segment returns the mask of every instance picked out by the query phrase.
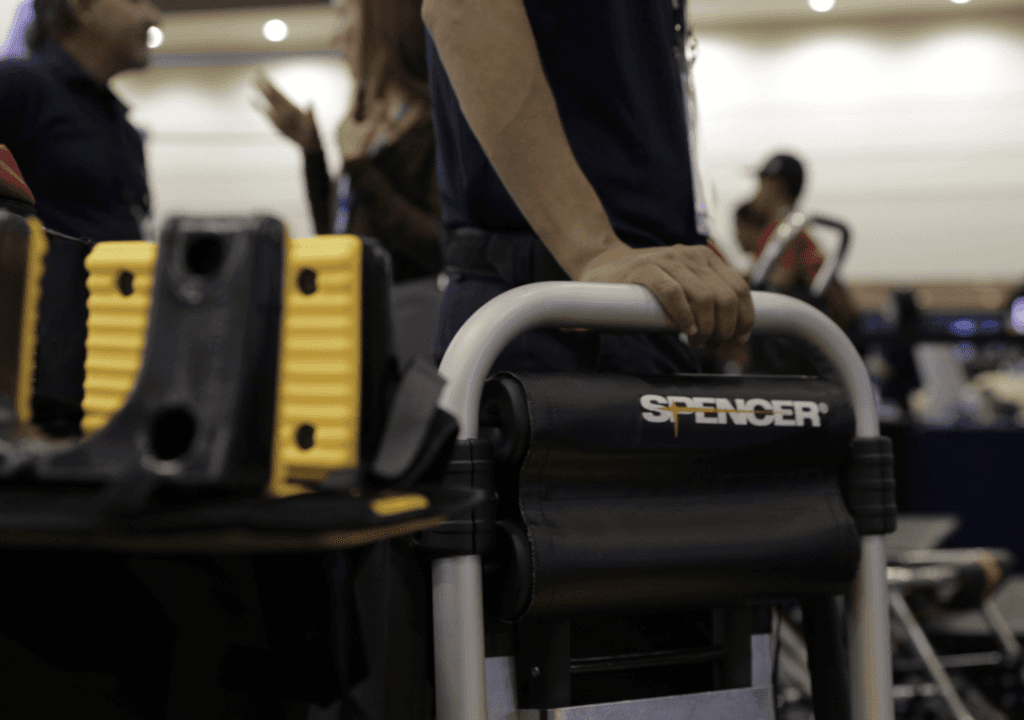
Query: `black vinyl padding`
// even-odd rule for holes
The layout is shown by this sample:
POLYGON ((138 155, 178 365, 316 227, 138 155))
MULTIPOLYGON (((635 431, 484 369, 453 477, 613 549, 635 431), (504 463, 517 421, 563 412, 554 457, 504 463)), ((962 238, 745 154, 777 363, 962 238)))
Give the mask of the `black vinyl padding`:
POLYGON ((758 599, 843 593, 856 572, 860 554, 858 533, 841 495, 839 476, 853 436, 853 411, 840 388, 813 378, 686 375, 656 378, 571 374, 520 375, 502 374, 485 388, 482 423, 504 449, 505 473, 499 472, 499 519, 516 522, 529 540, 529 563, 497 557, 506 571, 492 574, 491 582, 510 587, 509 572, 527 587, 525 604, 499 610, 504 617, 546 617, 588 612, 642 612, 688 606, 700 607, 758 599), (641 398, 651 395, 701 401, 725 399, 724 407, 753 399, 811 402, 817 409, 818 427, 805 417, 804 427, 742 424, 726 412, 678 416, 678 437, 673 422, 649 422, 642 416, 641 398), (725 418, 725 424, 709 424, 713 417, 725 418))

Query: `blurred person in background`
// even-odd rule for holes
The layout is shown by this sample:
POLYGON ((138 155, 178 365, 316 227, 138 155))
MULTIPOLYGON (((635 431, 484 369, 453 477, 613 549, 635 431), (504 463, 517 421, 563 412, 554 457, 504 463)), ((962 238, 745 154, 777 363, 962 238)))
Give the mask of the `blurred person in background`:
MULTIPOLYGON (((335 3, 342 26, 332 45, 343 53, 357 84, 354 101, 337 134, 344 166, 336 182, 330 181, 311 109, 300 110, 264 77, 260 82, 270 120, 304 151, 307 186, 317 233, 351 233, 377 239, 391 254, 393 266, 392 310, 396 351, 401 365, 418 356, 432 359, 430 353, 441 297, 437 279, 442 267, 439 237, 440 219, 433 126, 427 80, 426 33, 420 15, 420 0, 345 0, 335 3)), ((345 641, 342 715, 347 718, 384 719, 430 717, 433 709, 430 643, 418 635, 430 632, 429 608, 421 600, 429 595, 429 585, 416 584, 422 557, 397 540, 350 551, 335 564, 337 604, 348 609, 336 615, 335 633, 345 641)))
MULTIPOLYGON (((27 59, 0 60, 0 141, 10 149, 35 197, 37 215, 48 229, 93 241, 139 239, 150 209, 141 137, 126 119, 127 109, 108 89, 108 81, 119 72, 143 67, 148 63, 147 30, 161 21, 161 13, 149 0, 34 0, 35 19, 27 32, 26 43, 32 55, 27 59)), ((56 242, 49 253, 40 310, 38 357, 32 420, 53 436, 77 435, 82 414, 86 325, 86 276, 83 263, 88 243, 56 242)))
MULTIPOLYGON (((147 30, 161 21, 160 11, 148 0, 34 0, 34 19, 25 36, 30 57, 0 61, 0 143, 8 147, 34 197, 34 211, 49 230, 94 241, 140 238, 149 204, 141 138, 126 118, 126 108, 108 89, 108 80, 121 72, 148 64, 147 30)), ((148 589, 133 575, 123 554, 4 548, 0 553, 4 591, 0 603, 0 670, 4 678, 0 717, 143 717, 159 703, 146 700, 164 696, 174 632, 148 589)), ((51 435, 77 435, 81 414, 87 291, 83 262, 90 244, 57 238, 48 252, 41 301, 33 420, 51 435)))
POLYGON ((435 167, 435 147, 427 81, 426 44, 419 0, 336 0, 341 27, 332 45, 341 51, 356 80, 357 91, 350 111, 337 132, 344 166, 337 181, 330 181, 311 108, 301 111, 264 77, 258 83, 268 104, 264 111, 281 132, 303 148, 309 198, 317 233, 351 233, 377 239, 391 253, 395 285, 392 294, 396 348, 402 365, 415 355, 428 356, 440 301, 438 278, 442 265, 438 233, 440 212, 435 167))
MULTIPOLYGON (((759 185, 754 197, 736 210, 736 229, 738 242, 744 250, 755 258, 759 257, 777 226, 794 208, 804 186, 804 171, 802 163, 791 155, 779 154, 769 159, 759 172, 759 185)), ((791 243, 776 265, 769 278, 769 284, 772 288, 806 293, 815 275, 823 264, 823 259, 813 239, 805 232, 801 232, 791 243)), ((824 311, 848 333, 852 330, 857 318, 857 311, 844 287, 834 279, 824 296, 824 311)))
MULTIPOLYGON (((295 554, 284 563, 275 558, 201 555, 150 557, 102 551, 0 547, 0 577, 6 590, 0 597, 0 718, 86 717, 164 720, 207 717, 282 720, 306 717, 309 700, 331 702, 339 693, 326 621, 316 624, 330 609, 328 576, 321 557, 295 554), (299 609, 290 604, 291 592, 302 597, 299 609)), ((33 420, 53 435, 76 435, 81 417, 86 307, 84 259, 93 241, 141 239, 148 210, 148 193, 141 138, 126 118, 126 109, 107 87, 117 73, 148 64, 147 30, 162 19, 151 0, 34 0, 35 21, 27 33, 29 59, 0 61, 0 145, 7 145, 31 192, 22 194, 48 229, 72 237, 50 242, 40 310, 38 364, 33 420)))
POLYGON ((8 28, 6 37, 0 47, 0 59, 9 58, 20 58, 27 57, 29 53, 25 38, 26 32, 34 17, 33 0, 22 0, 15 10, 10 27, 8 28))
MULTIPOLYGON (((760 256, 779 223, 794 209, 804 185, 804 169, 802 163, 792 155, 778 154, 769 159, 758 173, 759 183, 754 198, 737 208, 735 218, 737 239, 741 247, 755 259, 760 256)), ((754 372, 807 374, 829 374, 831 368, 814 349, 791 339, 769 338, 755 338, 748 346, 717 354, 717 360, 730 371, 744 370, 754 372)), ((808 292, 814 277, 823 264, 823 258, 812 238, 803 230, 790 244, 768 277, 768 288, 809 301, 808 292)), ((848 334, 856 328, 857 311, 846 290, 837 280, 833 280, 818 306, 848 334)))

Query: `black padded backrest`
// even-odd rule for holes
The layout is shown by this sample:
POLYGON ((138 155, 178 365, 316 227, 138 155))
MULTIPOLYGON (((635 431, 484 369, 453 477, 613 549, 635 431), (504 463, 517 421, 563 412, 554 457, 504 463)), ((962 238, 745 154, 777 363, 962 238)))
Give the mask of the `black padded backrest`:
POLYGON ((520 375, 502 374, 485 387, 481 435, 494 441, 506 475, 499 474, 500 511, 506 533, 524 532, 526 542, 506 543, 506 574, 495 577, 504 598, 488 609, 504 617, 561 615, 582 612, 634 612, 843 591, 854 576, 859 558, 859 537, 843 502, 838 477, 853 435, 853 411, 840 389, 821 380, 795 377, 677 376, 658 378, 574 374, 520 375))

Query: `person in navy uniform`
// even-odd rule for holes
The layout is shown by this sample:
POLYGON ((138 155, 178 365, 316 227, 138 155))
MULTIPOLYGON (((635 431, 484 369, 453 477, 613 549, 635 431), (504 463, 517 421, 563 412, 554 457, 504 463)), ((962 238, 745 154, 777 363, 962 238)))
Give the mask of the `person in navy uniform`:
MULTIPOLYGON (((645 284, 694 347, 744 340, 753 325, 753 310, 746 281, 708 246, 698 227, 686 95, 684 88, 686 20, 680 0, 611 0, 551 3, 538 0, 500 0, 483 5, 463 0, 425 0, 422 13, 429 32, 430 81, 437 137, 442 220, 446 230, 445 257, 452 278, 443 301, 435 351, 439 357, 462 323, 483 303, 507 289, 530 282, 554 279, 645 284)), ((627 370, 631 372, 671 372, 696 368, 692 350, 671 335, 616 335, 546 331, 519 338, 498 360, 494 369, 627 370)))
MULTIPOLYGON (((0 61, 0 139, 15 157, 36 200, 35 211, 48 229, 76 238, 93 241, 141 239, 150 207, 141 136, 126 119, 127 108, 110 92, 107 81, 120 72, 143 67, 148 63, 147 30, 161 21, 160 11, 148 0, 34 0, 35 19, 27 35, 30 58, 0 61)), ((86 299, 84 260, 89 243, 53 242, 48 257, 40 315, 37 373, 33 408, 34 422, 56 437, 79 433, 84 378, 86 299)))
MULTIPOLYGON (((509 289, 542 280, 568 280, 642 284, 652 290, 688 344, 674 335, 536 331, 521 336, 503 351, 491 370, 669 373, 698 369, 692 346, 744 343, 752 328, 754 313, 747 282, 707 245, 697 208, 684 77, 686 24, 680 0, 424 0, 421 13, 428 31, 429 78, 436 139, 443 254, 450 281, 443 298, 434 349, 438 362, 459 328, 482 305, 509 289)), ((365 605, 380 608, 389 633, 373 645, 369 671, 381 697, 415 697, 431 678, 408 657, 429 657, 430 617, 413 599, 429 596, 429 575, 399 542, 374 547, 380 556, 365 605)), ((644 646, 632 620, 615 624, 613 646, 644 646)), ((419 702, 378 712, 372 717, 430 717, 419 702)))

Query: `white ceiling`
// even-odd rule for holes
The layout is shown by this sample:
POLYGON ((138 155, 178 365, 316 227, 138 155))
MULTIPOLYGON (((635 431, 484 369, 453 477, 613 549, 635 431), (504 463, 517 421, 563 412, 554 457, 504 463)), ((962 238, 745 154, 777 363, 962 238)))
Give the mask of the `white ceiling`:
POLYGON ((806 0, 688 0, 689 14, 694 24, 713 25, 728 23, 754 24, 769 21, 780 21, 833 22, 837 20, 855 20, 880 19, 901 15, 931 15, 945 17, 994 11, 1017 10, 1024 23, 1024 0, 971 0, 964 4, 956 4, 948 0, 836 0, 835 8, 827 13, 819 13, 809 10, 806 0))
MULTIPOLYGON (((333 9, 322 6, 293 6, 274 8, 255 8, 202 12, 168 13, 163 24, 165 44, 156 51, 156 55, 231 53, 311 52, 326 49, 335 31, 336 24, 333 9), (262 24, 271 18, 280 18, 289 24, 289 37, 282 42, 269 43, 261 35, 262 24)), ((698 31, 735 26, 760 27, 769 32, 771 25, 816 24, 841 22, 886 23, 896 18, 924 15, 947 19, 991 13, 999 13, 1024 24, 1024 0, 973 0, 966 4, 955 4, 948 0, 838 0, 835 8, 827 13, 815 13, 808 8, 806 0, 688 0, 690 19, 698 31)))

